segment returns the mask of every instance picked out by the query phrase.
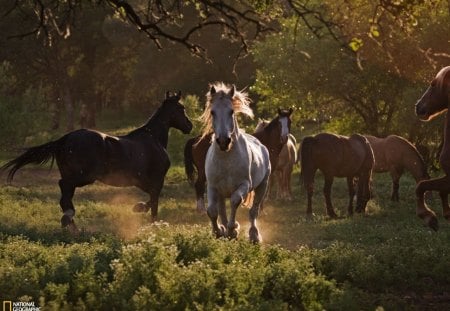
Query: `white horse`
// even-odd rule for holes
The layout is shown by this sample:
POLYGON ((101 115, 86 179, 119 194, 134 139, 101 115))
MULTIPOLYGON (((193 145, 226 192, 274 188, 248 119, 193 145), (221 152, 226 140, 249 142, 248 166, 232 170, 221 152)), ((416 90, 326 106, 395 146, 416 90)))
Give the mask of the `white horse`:
POLYGON ((207 153, 205 167, 207 183, 207 193, 208 203, 207 214, 211 220, 213 231, 217 237, 237 238, 239 226, 235 219, 237 209, 249 192, 254 191, 255 195, 249 214, 250 223, 249 236, 251 242, 257 243, 262 241, 255 222, 260 210, 260 205, 264 198, 266 193, 271 169, 268 149, 254 137, 242 131, 239 127, 236 118, 236 113, 242 113, 252 117, 253 115, 247 94, 236 91, 234 86, 229 87, 222 83, 212 85, 207 95, 207 103, 202 118, 204 122, 203 135, 213 132, 212 143, 207 153), (225 198, 230 198, 231 212, 228 221, 225 203, 225 198), (222 224, 219 225, 217 221, 219 214, 222 224))

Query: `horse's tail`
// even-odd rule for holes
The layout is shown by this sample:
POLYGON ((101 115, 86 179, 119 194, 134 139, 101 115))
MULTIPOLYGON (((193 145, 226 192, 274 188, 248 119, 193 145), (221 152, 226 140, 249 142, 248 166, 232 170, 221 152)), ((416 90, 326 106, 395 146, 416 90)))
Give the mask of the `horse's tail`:
POLYGON ((195 137, 188 140, 185 145, 184 152, 184 158, 185 172, 187 177, 190 184, 193 185, 195 181, 195 167, 193 161, 192 149, 194 144, 197 142, 198 138, 199 137, 195 137))
POLYGON ((300 165, 301 169, 300 180, 305 185, 313 183, 315 168, 314 170, 313 149, 316 142, 315 138, 310 136, 306 136, 302 141, 300 148, 300 165))
POLYGON ((10 169, 7 178, 7 182, 10 183, 13 179, 15 174, 19 169, 28 164, 33 164, 42 165, 46 163, 51 159, 51 166, 53 166, 53 162, 57 151, 61 143, 61 139, 53 141, 37 146, 26 149, 26 151, 16 158, 10 161, 3 165, 0 169, 3 170, 10 169))

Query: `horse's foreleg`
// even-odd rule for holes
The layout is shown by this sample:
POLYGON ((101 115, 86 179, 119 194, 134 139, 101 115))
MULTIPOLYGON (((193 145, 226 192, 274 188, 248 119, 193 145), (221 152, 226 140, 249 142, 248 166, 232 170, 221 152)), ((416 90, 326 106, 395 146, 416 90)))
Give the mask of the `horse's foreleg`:
POLYGON ((63 179, 59 180, 59 185, 61 193, 60 205, 62 209, 64 214, 61 219, 61 224, 63 228, 67 227, 71 232, 77 232, 78 230, 74 222, 73 218, 75 214, 75 209, 73 204, 72 199, 74 195, 76 187, 72 184, 68 182, 63 179))
POLYGON ((226 232, 224 225, 218 225, 217 221, 219 214, 219 209, 225 209, 224 199, 220 197, 215 189, 208 187, 208 193, 207 191, 208 199, 208 203, 207 214, 210 219, 213 231, 217 238, 225 236, 226 232))
POLYGON ((230 198, 230 203, 231 207, 230 218, 227 225, 228 233, 228 238, 237 238, 238 234, 239 227, 239 223, 235 220, 237 209, 247 195, 250 191, 250 187, 249 182, 245 181, 233 192, 230 198))
MULTIPOLYGON (((422 181, 417 184, 416 189, 417 204, 416 213, 417 216, 424 220, 425 224, 431 228, 436 231, 438 230, 438 223, 436 215, 426 204, 424 199, 424 195, 426 191, 430 191, 449 192, 450 183, 450 176, 444 176, 444 177, 422 181)), ((442 208, 445 210, 445 207, 442 208)), ((445 201, 442 202, 445 203, 445 201)))
POLYGON ((356 212, 360 213, 365 212, 366 206, 371 196, 370 191, 371 176, 370 171, 369 171, 362 173, 358 178, 357 189, 357 193, 356 212))
POLYGON ((326 211, 328 216, 332 218, 336 218, 337 216, 335 212, 334 211, 331 200, 331 189, 333 181, 333 177, 327 176, 325 176, 324 186, 323 190, 325 198, 326 204, 326 211))
POLYGON ((390 174, 392 179, 392 189, 391 200, 397 202, 399 201, 399 188, 400 172, 394 168, 390 170, 390 174))
POLYGON ((149 208, 150 209, 151 215, 151 221, 153 222, 157 220, 159 198, 163 185, 163 180, 160 182, 152 183, 148 191, 150 198, 148 202, 146 204, 147 208, 147 212, 149 208))
POLYGON ((352 216, 353 214, 353 201, 355 194, 355 189, 354 178, 353 176, 351 177, 347 177, 347 182, 349 198, 348 211, 348 216, 352 216))

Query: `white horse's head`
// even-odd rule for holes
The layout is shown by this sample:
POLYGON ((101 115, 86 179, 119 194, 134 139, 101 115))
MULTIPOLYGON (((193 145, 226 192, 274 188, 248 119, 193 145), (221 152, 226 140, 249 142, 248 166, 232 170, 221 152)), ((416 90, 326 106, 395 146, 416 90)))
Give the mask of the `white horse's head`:
POLYGON ((228 151, 232 148, 233 139, 238 133, 238 125, 236 120, 235 113, 241 112, 252 117, 253 113, 249 106, 249 100, 246 93, 240 92, 236 90, 234 85, 229 87, 222 83, 217 83, 212 85, 207 95, 207 102, 204 113, 201 118, 204 122, 203 135, 204 136, 211 132, 214 132, 215 144, 216 142, 222 151, 228 151))

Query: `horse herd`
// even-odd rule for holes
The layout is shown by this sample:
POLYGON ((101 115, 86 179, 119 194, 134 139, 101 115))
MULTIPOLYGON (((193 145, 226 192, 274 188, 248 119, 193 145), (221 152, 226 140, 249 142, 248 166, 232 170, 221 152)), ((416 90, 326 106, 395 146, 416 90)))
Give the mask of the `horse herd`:
MULTIPOLYGON (((239 126, 237 115, 242 114, 252 117, 253 113, 249 105, 250 101, 247 94, 223 83, 212 84, 206 97, 206 105, 201 118, 203 126, 201 135, 188 140, 184 148, 185 166, 187 177, 195 186, 198 210, 208 212, 214 234, 218 237, 236 238, 239 232, 239 225, 236 219, 237 208, 243 203, 249 207, 249 240, 258 243, 261 238, 256 222, 266 196, 276 178, 278 182, 277 197, 292 198, 290 179, 294 164, 299 160, 301 167, 301 176, 307 195, 307 216, 312 216, 312 199, 316 170, 323 172, 326 212, 329 217, 336 217, 331 200, 331 189, 334 177, 343 177, 347 179, 349 199, 348 215, 353 215, 353 199, 356 195, 356 212, 364 212, 367 203, 371 196, 371 172, 390 172, 392 179, 392 200, 398 201, 399 180, 404 170, 410 171, 417 183, 416 191, 417 203, 416 213, 431 229, 438 230, 437 215, 425 204, 425 192, 438 191, 442 202, 444 217, 450 222, 450 209, 447 196, 450 192, 450 113, 446 116, 443 147, 439 161, 446 176, 430 179, 421 156, 413 145, 405 139, 394 135, 383 138, 354 134, 349 137, 326 133, 303 138, 297 155, 296 140, 290 133, 292 109, 280 109, 272 121, 261 121, 252 135, 246 133, 239 126), (230 202, 231 212, 227 216, 226 199, 230 202), (208 205, 206 209, 204 198, 206 190, 208 205)), ((169 128, 175 128, 186 134, 190 133, 193 126, 180 102, 181 92, 173 94, 167 92, 165 100, 144 125, 123 136, 113 136, 92 130, 82 129, 71 132, 54 141, 30 148, 16 158, 3 165, 1 169, 9 169, 7 181, 11 182, 17 170, 28 164, 42 164, 55 159, 61 175, 59 182, 61 193, 60 205, 63 213, 60 224, 73 232, 77 231, 74 221, 75 209, 72 200, 76 188, 91 184, 98 180, 106 184, 116 186, 135 186, 149 194, 149 202, 139 202, 132 209, 136 212, 151 212, 152 221, 157 218, 159 196, 170 164, 167 149, 169 128)), ((447 110, 450 103, 450 65, 440 70, 416 105, 414 110, 420 119, 426 121, 447 110)))

